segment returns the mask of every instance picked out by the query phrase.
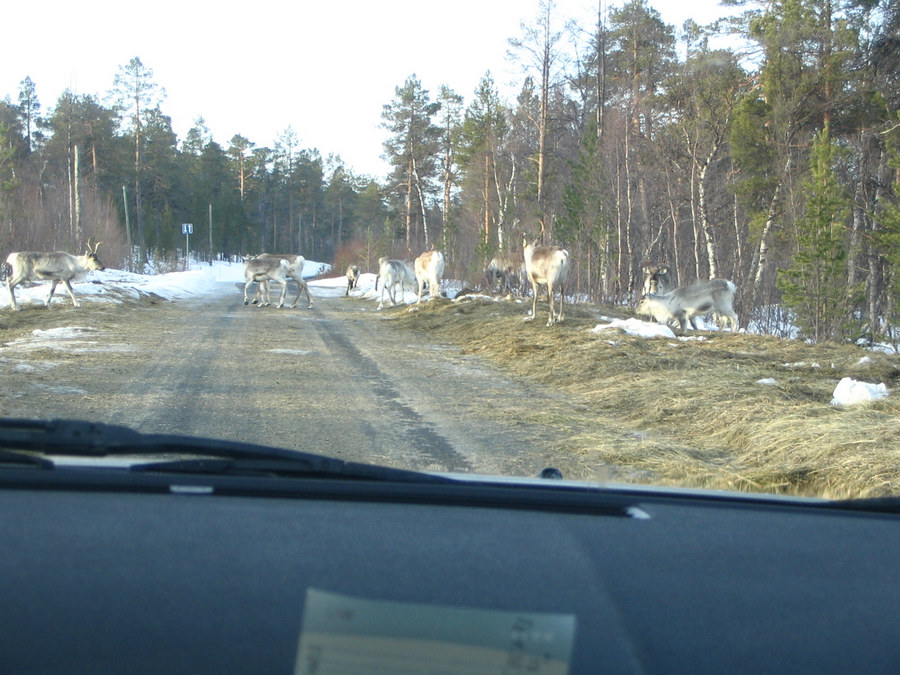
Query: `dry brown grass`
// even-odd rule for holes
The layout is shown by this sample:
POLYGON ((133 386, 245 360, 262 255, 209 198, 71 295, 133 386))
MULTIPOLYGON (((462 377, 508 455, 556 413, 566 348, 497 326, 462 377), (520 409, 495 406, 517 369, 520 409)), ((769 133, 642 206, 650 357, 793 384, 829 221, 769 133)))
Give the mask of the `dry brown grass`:
POLYGON ((620 482, 630 481, 843 498, 900 494, 900 398, 896 393, 900 372, 900 357, 873 353, 848 345, 818 345, 753 335, 688 331, 689 340, 636 338, 617 332, 592 333, 601 314, 625 316, 626 311, 580 305, 567 308, 565 324, 545 327, 546 301, 539 303, 537 320, 523 323, 527 304, 473 300, 466 302, 431 302, 415 313, 397 309, 391 316, 401 325, 458 344, 464 352, 479 354, 531 383, 568 398, 571 415, 549 417, 541 411, 519 410, 520 414, 562 430, 560 445, 571 455, 583 478, 604 474, 620 482), (845 375, 869 382, 885 382, 892 393, 887 400, 845 408, 830 405, 835 384, 845 375), (774 385, 758 382, 773 378, 774 385))

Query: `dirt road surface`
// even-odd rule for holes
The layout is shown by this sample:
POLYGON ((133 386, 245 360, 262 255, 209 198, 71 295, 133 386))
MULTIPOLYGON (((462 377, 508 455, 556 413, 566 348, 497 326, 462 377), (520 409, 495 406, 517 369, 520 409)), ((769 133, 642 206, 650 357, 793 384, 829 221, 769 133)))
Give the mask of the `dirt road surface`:
POLYGON ((34 306, 0 316, 0 367, 4 384, 0 390, 0 416, 36 418, 66 417, 123 424, 144 432, 174 433, 258 442, 334 456, 343 459, 425 470, 534 475, 547 465, 567 469, 556 430, 519 419, 515 410, 563 410, 569 403, 554 393, 503 374, 488 363, 390 320, 404 309, 377 311, 373 302, 343 297, 343 291, 313 288, 314 308, 279 309, 243 305, 240 286, 228 284, 223 295, 169 301, 151 297, 118 303, 85 301, 79 310, 58 299, 50 309, 34 306))

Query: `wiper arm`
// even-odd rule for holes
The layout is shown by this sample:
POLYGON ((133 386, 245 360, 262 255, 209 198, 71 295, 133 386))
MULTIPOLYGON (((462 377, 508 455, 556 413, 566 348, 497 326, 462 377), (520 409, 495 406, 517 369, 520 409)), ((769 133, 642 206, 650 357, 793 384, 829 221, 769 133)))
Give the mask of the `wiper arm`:
POLYGON ((178 459, 136 463, 129 468, 134 471, 167 471, 175 473, 258 473, 315 477, 335 477, 382 481, 429 482, 453 482, 450 478, 412 471, 345 461, 321 455, 248 443, 177 435, 141 433, 124 426, 72 420, 25 420, 0 418, 0 449, 30 451, 50 455, 81 457, 104 457, 128 455, 177 455, 178 459))

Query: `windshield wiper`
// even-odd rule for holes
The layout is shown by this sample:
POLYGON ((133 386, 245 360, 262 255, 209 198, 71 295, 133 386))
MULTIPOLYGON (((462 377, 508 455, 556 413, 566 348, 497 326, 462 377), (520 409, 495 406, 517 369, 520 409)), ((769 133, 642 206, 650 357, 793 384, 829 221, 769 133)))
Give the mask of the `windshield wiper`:
MULTIPOLYGON (((455 481, 447 477, 413 471, 346 461, 322 455, 249 443, 178 435, 140 433, 125 426, 73 420, 28 420, 0 418, 0 449, 10 454, 15 450, 52 456, 75 457, 114 457, 152 455, 170 455, 146 462, 136 462, 128 466, 128 470, 150 472, 261 475, 345 478, 378 481, 425 482, 446 483, 455 481)), ((40 458, 25 461, 46 468, 57 466, 51 461, 40 458)))
POLYGON ((16 452, 0 449, 0 465, 6 464, 19 466, 23 465, 41 468, 55 468, 52 460, 47 459, 39 455, 31 453, 16 452))

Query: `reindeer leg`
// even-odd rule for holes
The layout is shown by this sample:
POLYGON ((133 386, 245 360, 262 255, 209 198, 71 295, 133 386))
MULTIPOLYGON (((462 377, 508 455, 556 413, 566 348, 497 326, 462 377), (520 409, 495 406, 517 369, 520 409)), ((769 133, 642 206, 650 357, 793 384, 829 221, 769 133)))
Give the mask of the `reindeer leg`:
POLYGON ((71 284, 69 280, 63 280, 67 290, 73 302, 74 307, 78 307, 80 306, 74 294, 71 284))
POLYGON ((283 307, 287 292, 288 283, 286 277, 282 283, 282 289, 278 305, 277 304, 276 309, 283 307))
POLYGON ((59 282, 59 279, 53 279, 51 283, 50 289, 47 297, 44 303, 46 307, 50 307, 52 297, 59 282))
POLYGON ((524 320, 530 321, 535 318, 536 309, 536 305, 538 290, 538 285, 532 279, 533 297, 533 303, 531 312, 529 316, 524 320))
POLYGON ((554 289, 551 283, 548 282, 547 286, 548 292, 549 308, 549 316, 547 326, 552 326, 556 321, 554 313, 554 289))
POLYGON ((14 311, 19 309, 16 299, 14 291, 15 286, 21 281, 19 280, 14 281, 10 278, 7 278, 7 287, 10 298, 11 306, 14 311))

